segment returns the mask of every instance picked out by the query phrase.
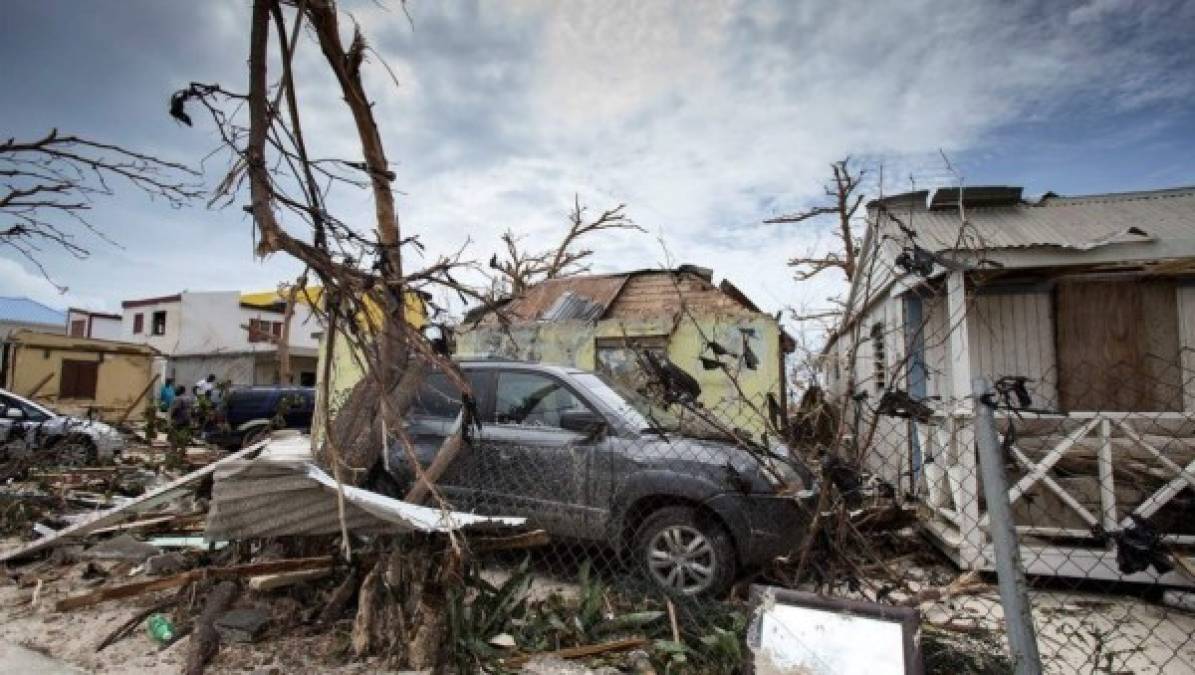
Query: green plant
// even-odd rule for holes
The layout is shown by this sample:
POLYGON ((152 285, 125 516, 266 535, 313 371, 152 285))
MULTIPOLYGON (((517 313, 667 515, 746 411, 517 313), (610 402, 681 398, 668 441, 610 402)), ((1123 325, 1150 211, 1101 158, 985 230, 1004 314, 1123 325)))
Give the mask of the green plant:
POLYGON ((483 579, 474 564, 467 567, 462 585, 450 591, 448 606, 448 624, 452 646, 451 653, 459 672, 475 672, 480 669, 481 664, 495 659, 501 653, 489 642, 499 635, 508 632, 508 627, 526 614, 527 591, 529 590, 532 578, 529 569, 529 557, 500 585, 496 586, 483 579))

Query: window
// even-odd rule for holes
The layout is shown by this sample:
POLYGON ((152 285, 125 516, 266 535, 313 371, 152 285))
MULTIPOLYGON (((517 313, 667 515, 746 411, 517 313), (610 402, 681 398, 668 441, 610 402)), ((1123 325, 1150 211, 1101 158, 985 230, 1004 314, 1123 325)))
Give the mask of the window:
POLYGON ((642 368, 641 361, 642 355, 649 352, 661 357, 666 357, 668 340, 667 336, 648 336, 631 338, 598 338, 595 344, 596 370, 616 382, 632 389, 637 390, 644 384, 647 378, 642 368))
POLYGON ((99 362, 91 361, 63 360, 62 365, 59 393, 60 398, 93 399, 95 398, 99 362))
POLYGON ((165 335, 166 329, 166 311, 155 311, 152 315, 151 334, 157 336, 165 335))
POLYGON ((275 338, 280 338, 282 331, 282 323, 259 319, 249 319, 249 342, 273 342, 275 338))
POLYGON ((86 320, 80 319, 71 321, 70 332, 70 336, 75 337, 86 337, 86 320))
POLYGON ((136 313, 133 318, 133 334, 141 334, 144 329, 144 315, 141 313, 136 313))
POLYGON ((300 373, 299 382, 300 386, 309 387, 314 387, 316 384, 316 373, 312 371, 302 371, 300 373))
POLYGON ((444 373, 431 373, 425 377, 410 408, 412 414, 453 419, 458 415, 461 407, 461 395, 457 388, 452 384, 444 373))
POLYGON ((873 352, 873 360, 874 386, 877 391, 883 391, 886 387, 886 357, 884 339, 884 326, 882 322, 873 324, 870 334, 873 352))
POLYGON ((23 410, 27 421, 40 422, 49 419, 49 415, 41 409, 31 404, 23 402, 15 398, 0 393, 0 415, 3 415, 8 408, 13 407, 23 410))
POLYGON ((516 372, 501 372, 498 378, 495 406, 495 421, 499 424, 516 424, 530 426, 541 426, 560 427, 561 412, 575 410, 588 410, 586 406, 558 381, 539 374, 516 372))

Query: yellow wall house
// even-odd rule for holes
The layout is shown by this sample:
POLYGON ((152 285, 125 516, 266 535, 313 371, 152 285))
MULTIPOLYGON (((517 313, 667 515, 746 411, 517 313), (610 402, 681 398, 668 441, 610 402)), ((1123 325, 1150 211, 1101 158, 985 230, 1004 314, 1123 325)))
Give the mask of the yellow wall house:
POLYGON ((599 372, 632 383, 639 363, 637 353, 646 350, 662 354, 698 381, 702 390, 700 403, 743 429, 762 429, 762 422, 753 418, 755 410, 766 410, 766 395, 772 393, 783 408, 786 400, 784 358, 795 346, 774 317, 760 311, 744 294, 726 280, 714 286, 710 269, 684 265, 674 270, 653 269, 605 275, 580 275, 544 281, 505 303, 499 309, 507 325, 493 313, 473 312, 457 334, 457 352, 460 357, 499 357, 571 366, 599 372), (726 369, 705 367, 716 359, 726 364, 726 369), (711 341, 728 352, 719 356, 712 351, 711 341))
MULTIPOLYGON (((363 377, 362 359, 354 353, 349 340, 341 333, 334 341, 329 386, 330 409, 334 415, 353 388, 363 377)), ((406 318, 414 327, 421 328, 426 324, 427 316, 426 304, 421 296, 415 292, 408 292, 406 299, 406 318)), ((328 335, 326 331, 320 337, 319 358, 317 369, 317 398, 323 390, 322 384, 329 345, 328 335)), ((357 319, 363 324, 375 328, 380 327, 381 307, 374 302, 368 302, 369 310, 357 319)), ((317 419, 312 423, 317 438, 322 430, 322 420, 317 419)), ((317 416, 323 405, 316 405, 317 416)))
MULTIPOLYGON (((146 345, 89 338, 73 337, 20 330, 10 334, 5 341, 2 377, 0 381, 5 389, 49 404, 67 413, 84 413, 91 408, 103 419, 118 419, 144 392, 150 397, 155 392, 146 392, 153 376, 154 360, 160 355, 155 349, 146 345)), ((139 402, 129 416, 130 420, 142 418, 144 406, 139 402)))

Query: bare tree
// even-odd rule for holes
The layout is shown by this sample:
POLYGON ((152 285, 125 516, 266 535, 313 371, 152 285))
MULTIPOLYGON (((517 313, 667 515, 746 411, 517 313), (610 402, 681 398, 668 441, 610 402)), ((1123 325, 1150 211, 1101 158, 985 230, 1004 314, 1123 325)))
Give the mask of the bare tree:
POLYGON ((645 231, 624 214, 625 204, 621 204, 600 214, 596 219, 586 221, 585 216, 586 207, 581 206, 578 195, 574 195, 574 206, 569 215, 569 227, 560 243, 554 249, 537 252, 531 252, 519 249, 521 238, 509 229, 501 236, 506 248, 503 258, 496 253, 490 258, 489 267, 497 271, 503 290, 511 296, 517 296, 530 286, 545 280, 583 273, 589 270, 589 265, 584 262, 592 256, 595 251, 587 248, 576 248, 577 243, 586 236, 599 231, 615 229, 645 231))
POLYGON ((855 275, 862 240, 856 235, 854 217, 864 198, 859 190, 865 171, 851 167, 851 161, 848 157, 832 164, 833 180, 825 186, 825 195, 831 199, 830 203, 812 207, 803 211, 765 220, 769 224, 798 223, 823 216, 835 216, 838 222, 834 233, 839 249, 822 255, 810 253, 803 257, 789 259, 788 264, 795 269, 794 275, 798 281, 804 281, 828 269, 840 269, 849 282, 855 275))
MULTIPOLYGON (((237 93, 219 84, 193 83, 173 95, 169 112, 184 125, 193 123, 188 107, 199 106, 214 123, 232 167, 213 195, 213 203, 232 204, 247 193, 258 239, 256 253, 261 256, 283 253, 299 260, 323 288, 317 314, 328 338, 317 414, 324 436, 314 454, 339 482, 363 483, 389 465, 391 447, 401 450, 417 479, 405 499, 416 503, 429 494, 447 508, 436 489, 436 479, 452 462, 472 424, 471 389, 455 364, 418 330, 407 315, 413 297, 425 297, 427 287, 448 289, 465 297, 480 298, 481 293, 458 280, 457 273, 478 267, 457 251, 419 268, 408 265, 403 252, 423 249, 416 237, 404 237, 399 222, 392 170, 361 74, 369 53, 375 55, 354 23, 347 43, 343 40, 338 9, 333 0, 253 0, 251 13, 248 93, 237 93), (305 139, 296 78, 291 66, 300 38, 317 44, 357 133, 359 157, 316 157, 305 139), (422 468, 402 421, 425 371, 431 367, 445 373, 461 393, 463 413, 430 467, 422 468), (331 408, 329 380, 332 360, 343 340, 366 374, 338 409, 331 408), (330 211, 330 192, 341 187, 368 191, 374 206, 368 227, 354 225, 330 211)), ((455 539, 448 548, 431 539, 410 538, 400 542, 378 538, 376 565, 362 570, 361 595, 352 643, 356 653, 387 653, 416 669, 434 666, 444 629, 445 580, 458 576, 464 553, 455 539), (397 603, 395 588, 378 594, 378 577, 399 568, 410 582, 410 596, 397 603)), ((352 536, 345 523, 341 493, 341 542, 347 557, 352 536)))
POLYGON ((23 141, 11 138, 0 144, 0 175, 4 190, 0 197, 0 246, 9 246, 38 268, 46 278, 50 278, 39 256, 47 246, 59 247, 79 259, 89 256, 87 245, 76 236, 79 228, 111 243, 111 239, 86 218, 96 198, 114 195, 114 182, 126 181, 152 198, 163 199, 173 206, 179 206, 202 193, 196 182, 197 174, 186 166, 118 146, 71 135, 61 135, 56 128, 42 137, 23 141))

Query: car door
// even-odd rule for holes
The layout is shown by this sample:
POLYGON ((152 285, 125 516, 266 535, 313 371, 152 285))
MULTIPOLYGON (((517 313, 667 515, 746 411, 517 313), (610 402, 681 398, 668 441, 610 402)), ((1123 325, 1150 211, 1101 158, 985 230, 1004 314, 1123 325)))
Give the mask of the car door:
MULTIPOLYGON (((421 466, 425 468, 432 462, 445 440, 454 430, 462 405, 460 392, 443 372, 433 372, 426 375, 411 404, 404 426, 421 466)), ((437 490, 456 510, 473 511, 485 510, 484 500, 478 497, 479 491, 486 486, 487 477, 479 465, 472 440, 467 440, 462 446, 457 456, 437 482, 437 490)), ((389 450, 390 472, 404 485, 411 485, 415 479, 406 450, 397 444, 389 450)), ((465 372, 475 399, 482 407, 487 399, 488 374, 483 373, 465 372)))
POLYGON ((512 369, 498 371, 495 384, 492 419, 482 428, 480 455, 485 470, 490 477, 487 496, 492 508, 505 514, 527 517, 532 524, 564 537, 589 538, 592 506, 588 488, 598 435, 566 430, 561 425, 561 416, 568 411, 595 411, 562 381, 545 373, 512 369))

